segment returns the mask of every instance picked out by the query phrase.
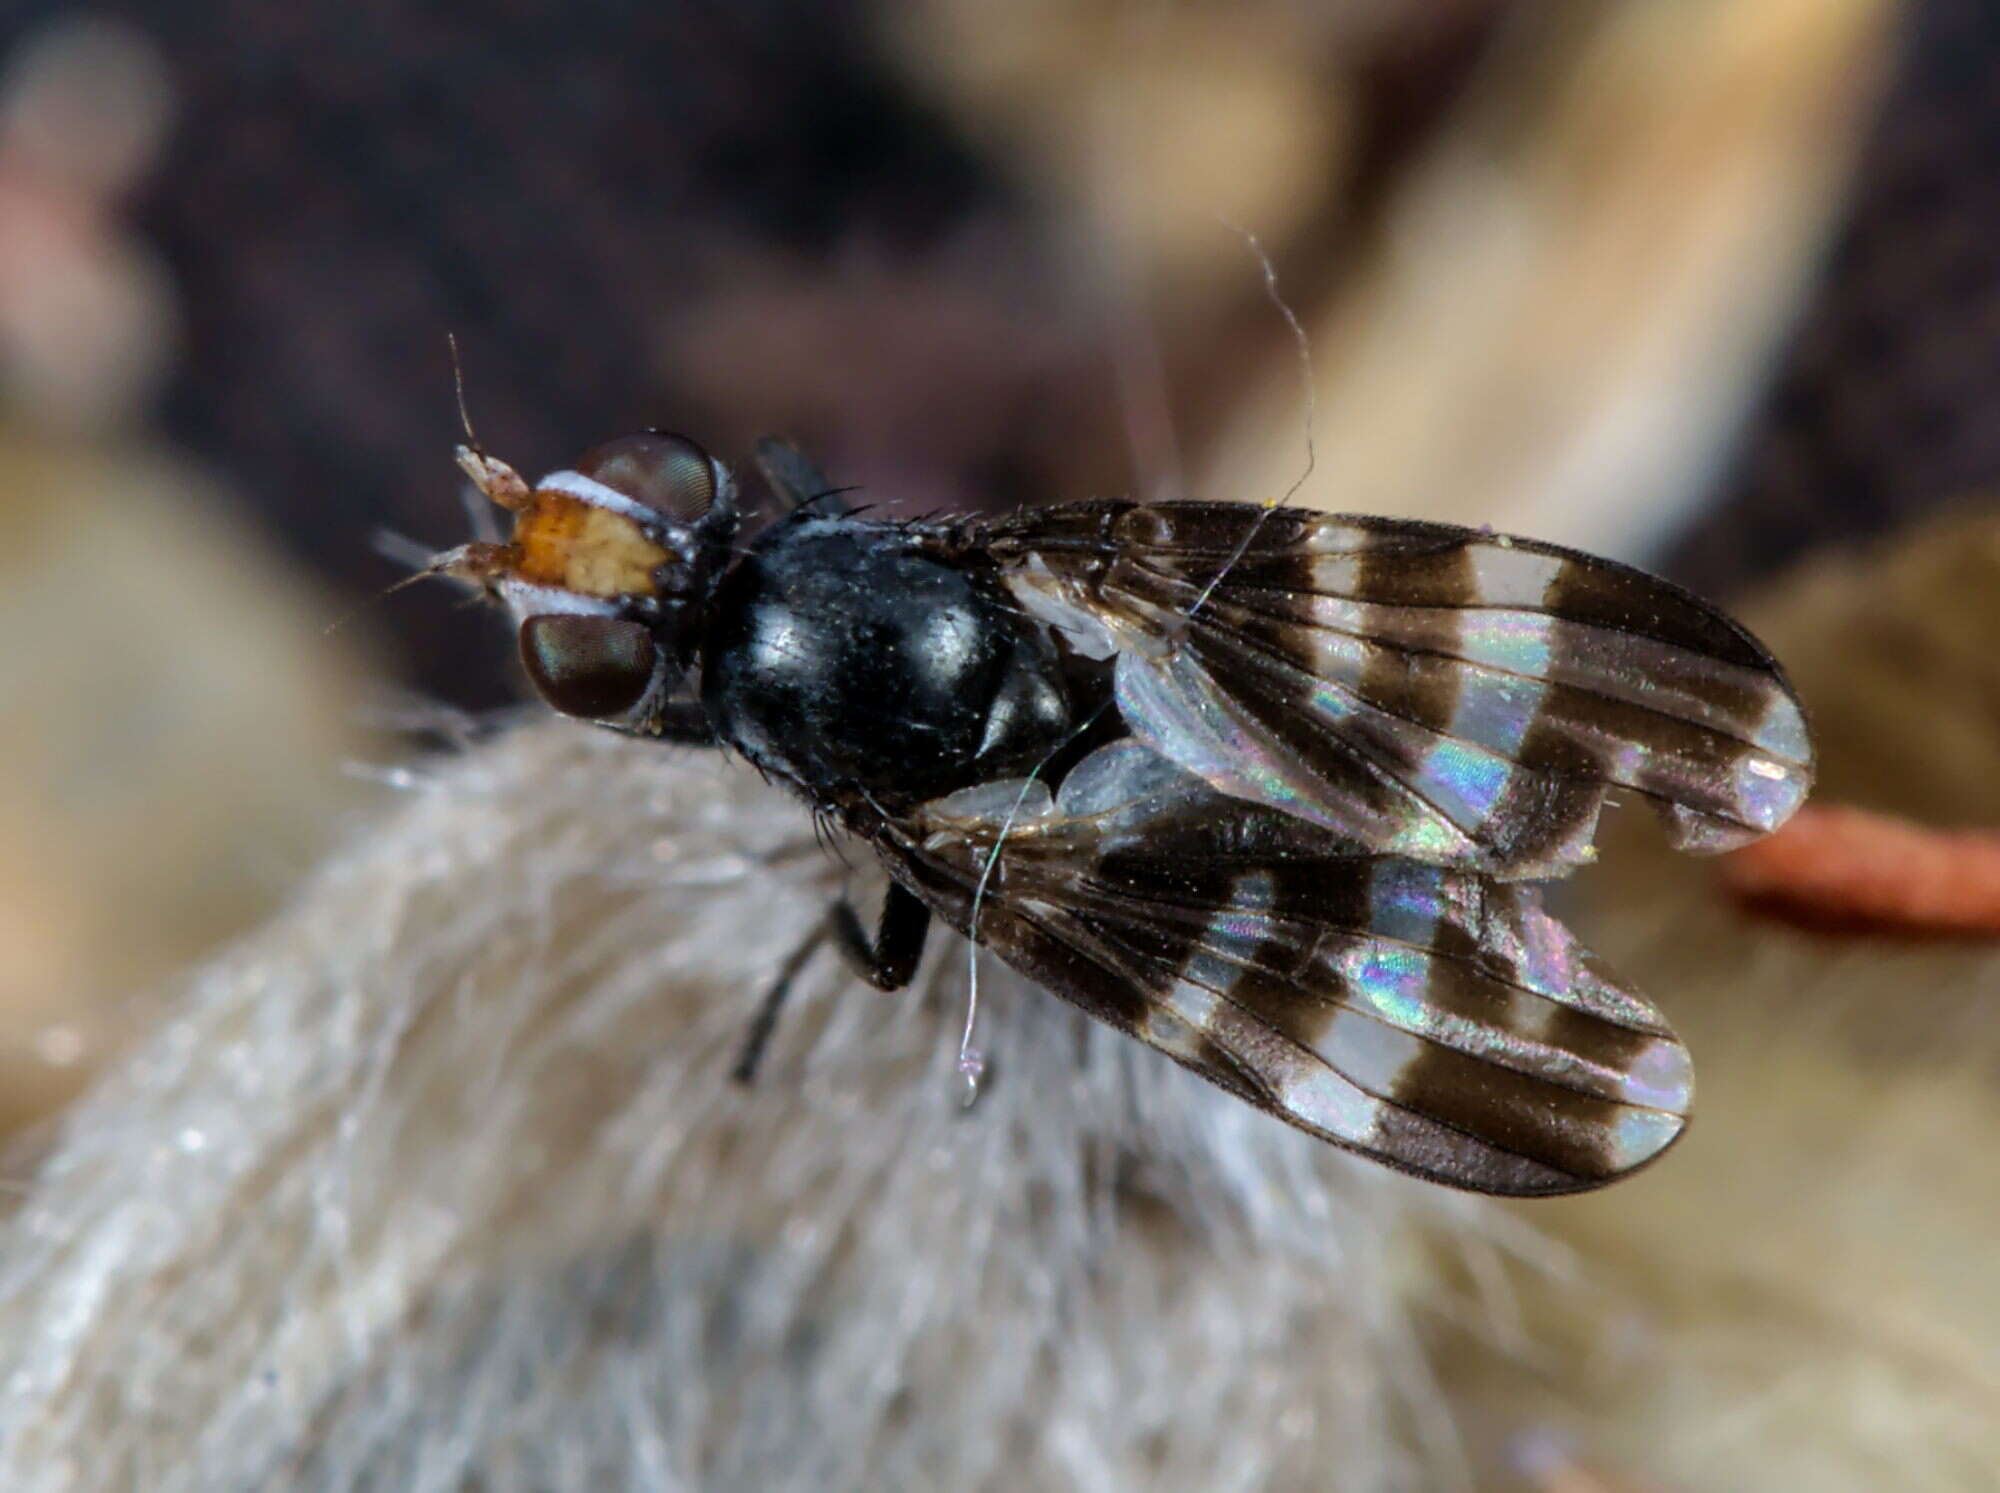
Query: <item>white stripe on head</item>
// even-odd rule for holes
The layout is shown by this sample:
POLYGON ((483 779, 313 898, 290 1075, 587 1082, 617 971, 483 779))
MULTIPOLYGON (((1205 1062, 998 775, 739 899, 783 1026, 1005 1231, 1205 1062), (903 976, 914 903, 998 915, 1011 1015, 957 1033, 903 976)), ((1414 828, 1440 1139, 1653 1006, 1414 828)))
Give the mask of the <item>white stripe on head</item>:
POLYGON ((535 487, 561 493, 591 505, 621 514, 650 529, 664 521, 673 521, 670 515, 617 491, 600 481, 573 470, 563 469, 546 475, 538 480, 535 487))
POLYGON ((494 588, 519 621, 535 615, 555 614, 595 616, 616 616, 620 614, 620 605, 617 599, 590 596, 564 588, 530 583, 508 575, 494 580, 494 588))

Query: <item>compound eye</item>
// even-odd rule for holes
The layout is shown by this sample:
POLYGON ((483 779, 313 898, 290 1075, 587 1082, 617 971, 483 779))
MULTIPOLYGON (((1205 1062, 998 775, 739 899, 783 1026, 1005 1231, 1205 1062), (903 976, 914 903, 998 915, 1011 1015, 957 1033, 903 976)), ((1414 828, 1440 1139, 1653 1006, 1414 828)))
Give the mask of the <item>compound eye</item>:
POLYGON ((707 453, 699 445, 683 437, 657 431, 617 439, 592 448, 575 465, 579 472, 682 523, 691 523, 704 516, 716 498, 716 471, 707 453))
POLYGON ((654 677, 656 645, 649 629, 636 622, 610 617, 564 614, 544 614, 527 617, 518 632, 524 664, 537 690, 554 709, 567 715, 598 719, 619 715, 639 702, 654 677))

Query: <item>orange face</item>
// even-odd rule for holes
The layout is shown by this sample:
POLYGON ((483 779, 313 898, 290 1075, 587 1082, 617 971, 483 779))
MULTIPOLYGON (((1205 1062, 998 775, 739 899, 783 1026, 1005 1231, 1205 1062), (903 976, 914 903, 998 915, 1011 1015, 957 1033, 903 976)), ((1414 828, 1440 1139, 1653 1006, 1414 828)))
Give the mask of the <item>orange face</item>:
POLYGON ((640 516, 648 510, 613 489, 596 499, 563 489, 563 480, 587 480, 574 473, 555 474, 531 488, 512 467, 484 453, 461 447, 457 453, 459 465, 490 500, 516 515, 509 543, 472 542, 438 557, 433 569, 488 585, 509 582, 608 603, 659 595, 658 569, 675 557, 640 516))
POLYGON ((672 557, 667 550, 648 536, 633 518, 545 486, 534 489, 518 513, 510 546, 510 572, 522 581, 604 599, 656 594, 655 570, 672 557))
POLYGON ((456 462, 486 498, 515 517, 508 542, 471 541, 434 557, 426 571, 474 583, 514 614, 526 672, 540 695, 557 710, 638 734, 660 735, 672 694, 690 664, 699 633, 689 625, 690 608, 703 604, 726 565, 738 520, 728 473, 694 442, 662 432, 649 431, 594 446, 573 467, 550 473, 531 486, 513 467, 472 445, 457 448, 456 462))

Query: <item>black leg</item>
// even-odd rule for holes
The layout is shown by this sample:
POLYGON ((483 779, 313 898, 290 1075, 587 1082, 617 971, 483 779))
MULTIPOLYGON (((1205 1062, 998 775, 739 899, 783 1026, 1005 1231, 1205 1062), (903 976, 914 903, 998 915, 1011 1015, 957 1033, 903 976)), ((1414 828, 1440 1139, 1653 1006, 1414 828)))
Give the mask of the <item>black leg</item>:
POLYGON ((829 924, 821 920, 786 959, 751 1023, 730 1076, 736 1083, 746 1086, 752 1084, 794 982, 806 963, 828 936, 829 924))
POLYGON ((899 885, 892 883, 884 903, 876 937, 872 945, 851 905, 843 899, 833 904, 827 915, 785 961, 753 1020, 730 1076, 744 1086, 753 1082, 794 982, 814 952, 830 934, 845 963, 871 985, 888 992, 907 986, 920 960, 926 940, 930 914, 924 903, 899 885))
POLYGON ((837 949, 852 971, 881 991, 896 991, 910 983, 925 946, 931 913, 925 903, 898 883, 891 883, 884 902, 875 939, 870 943, 851 904, 844 899, 836 902, 828 914, 837 949))

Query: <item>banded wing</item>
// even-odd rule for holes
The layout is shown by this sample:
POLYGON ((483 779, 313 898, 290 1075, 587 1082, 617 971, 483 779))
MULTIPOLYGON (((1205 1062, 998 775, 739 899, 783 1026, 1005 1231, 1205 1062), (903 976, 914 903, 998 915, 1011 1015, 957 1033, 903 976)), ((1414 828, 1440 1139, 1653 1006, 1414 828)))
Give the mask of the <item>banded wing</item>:
POLYGON ((1620 984, 1541 909, 1533 889, 1392 857, 1348 853, 1322 829, 1222 794, 1129 738, 1093 752, 1053 795, 1041 784, 992 784, 938 801, 876 833, 893 873, 962 932, 970 930, 973 890, 1004 824, 1007 835, 979 911, 977 938, 1030 978, 1256 1106, 1318 1137, 1450 1186, 1503 1194, 1555 1194, 1600 1186, 1653 1158, 1681 1133, 1690 1094, 1689 1056, 1652 1007, 1620 984))
POLYGON ((1744 628, 1678 587, 1622 565, 1534 542, 1434 524, 1224 504, 1094 504, 1028 512, 993 533, 1014 596, 1088 651, 1115 651, 1117 703, 1133 733, 1227 794, 1280 809, 1383 851, 1513 879, 1558 875, 1588 859, 1598 816, 1610 790, 1629 789, 1652 801, 1682 849, 1731 849, 1782 824, 1809 789, 1813 759, 1801 710, 1775 661, 1744 628))

